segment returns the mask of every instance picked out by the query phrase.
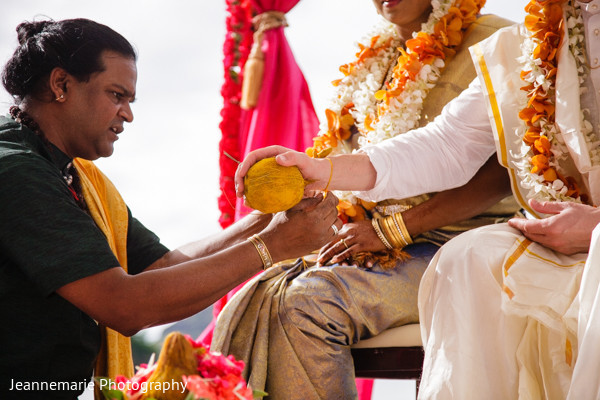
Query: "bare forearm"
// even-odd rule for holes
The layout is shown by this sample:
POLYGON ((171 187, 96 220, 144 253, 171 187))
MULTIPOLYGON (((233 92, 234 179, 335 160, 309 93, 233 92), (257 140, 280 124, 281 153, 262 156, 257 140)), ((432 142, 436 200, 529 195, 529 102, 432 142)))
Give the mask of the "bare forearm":
POLYGON ((166 254, 146 269, 146 271, 172 266, 196 259, 209 256, 244 241, 249 237, 259 232, 266 227, 271 219, 271 215, 262 215, 253 213, 238 221, 226 229, 212 236, 184 245, 166 254))
MULTIPOLYGON (((375 185, 377 177, 377 173, 368 156, 368 155, 361 153, 331 157, 333 164, 333 171, 329 189, 332 190, 364 191, 372 189, 375 185)), ((326 178, 328 179, 330 170, 328 162, 326 161, 322 163, 328 167, 322 167, 327 171, 326 178)), ((324 184, 328 183, 325 179, 324 184)))
MULTIPOLYGON (((57 290, 58 294, 94 319, 124 334, 132 334, 142 328, 173 321, 189 316, 207 307, 231 289, 251 277, 262 269, 264 263, 269 264, 268 256, 261 257, 253 244, 245 240, 209 255, 166 267, 145 271, 136 275, 128 275, 120 266, 68 283, 57 290)), ((275 214, 267 226, 259 234, 274 262, 305 254, 329 241, 334 234, 333 223, 339 229, 342 223, 337 218, 337 198, 332 195, 325 198, 321 195, 316 197, 302 200, 298 205, 287 211, 275 214)), ((258 227, 255 223, 252 228, 240 229, 239 235, 244 236, 258 227)), ((234 235, 231 240, 240 240, 234 235)))
POLYGON ((510 181, 505 169, 497 163, 496 157, 492 156, 469 182, 464 186, 435 194, 431 199, 403 213, 403 217, 409 233, 413 236, 447 225, 459 222, 477 215, 483 212, 504 198, 511 194, 510 181))
POLYGON ((158 325, 179 320, 194 314, 208 307, 234 287, 250 278, 262 269, 262 262, 255 249, 251 243, 245 242, 234 246, 224 251, 199 260, 195 260, 176 266, 177 272, 172 268, 155 271, 135 277, 131 285, 139 291, 138 296, 133 296, 139 300, 130 304, 132 308, 127 314, 132 315, 139 315, 139 320, 135 324, 138 328, 158 325), (154 293, 149 299, 146 295, 150 293, 154 293))
POLYGON ((252 243, 245 242, 208 257, 191 261, 169 268, 164 268, 146 272, 136 275, 129 275, 119 268, 115 268, 62 287, 58 292, 63 297, 69 300, 97 321, 126 335, 131 335, 144 328, 175 321, 192 315, 208 307, 233 287, 245 281, 261 270, 262 262, 252 243), (86 293, 86 300, 79 302, 72 299, 82 299, 81 293, 86 293), (104 287, 103 291, 95 290, 99 287, 104 287))

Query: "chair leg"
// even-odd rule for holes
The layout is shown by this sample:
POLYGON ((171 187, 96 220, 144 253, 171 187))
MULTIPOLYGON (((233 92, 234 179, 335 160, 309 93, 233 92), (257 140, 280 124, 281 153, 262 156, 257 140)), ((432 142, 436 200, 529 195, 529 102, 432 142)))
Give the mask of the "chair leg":
POLYGON ((420 378, 417 378, 415 384, 416 382, 416 397, 418 400, 418 396, 420 384, 420 378))

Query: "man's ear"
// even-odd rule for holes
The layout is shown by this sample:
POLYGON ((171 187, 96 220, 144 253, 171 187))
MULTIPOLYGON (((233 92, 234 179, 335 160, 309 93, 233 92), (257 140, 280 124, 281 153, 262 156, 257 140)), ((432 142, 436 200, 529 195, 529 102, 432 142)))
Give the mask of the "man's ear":
POLYGON ((69 81, 72 77, 68 74, 66 70, 56 67, 51 71, 49 79, 49 86, 50 90, 54 97, 54 100, 58 102, 64 102, 67 91, 69 81))

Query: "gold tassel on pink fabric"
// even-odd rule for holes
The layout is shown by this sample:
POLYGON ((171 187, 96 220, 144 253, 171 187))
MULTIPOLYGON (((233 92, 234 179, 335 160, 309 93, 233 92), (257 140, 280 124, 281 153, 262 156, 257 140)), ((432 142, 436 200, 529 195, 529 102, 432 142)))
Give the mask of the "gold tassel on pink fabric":
POLYGON ((283 26, 288 26, 284 13, 273 11, 268 11, 254 17, 253 22, 255 31, 253 37, 253 45, 249 56, 244 68, 242 89, 241 102, 241 107, 247 110, 257 106, 262 84, 264 71, 264 54, 262 51, 262 38, 265 31, 283 26))

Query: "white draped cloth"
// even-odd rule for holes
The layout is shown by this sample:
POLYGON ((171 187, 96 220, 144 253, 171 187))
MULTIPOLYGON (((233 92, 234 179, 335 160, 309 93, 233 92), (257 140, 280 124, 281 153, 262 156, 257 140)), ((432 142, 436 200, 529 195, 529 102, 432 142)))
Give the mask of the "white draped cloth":
POLYGON ((569 256, 554 252, 526 238, 505 224, 476 229, 461 235, 441 248, 426 271, 419 290, 419 311, 426 356, 419 399, 565 399, 573 382, 571 399, 597 399, 600 393, 600 349, 597 331, 600 326, 600 313, 597 302, 600 274, 600 228, 595 229, 592 253, 569 256), (575 375, 572 369, 577 364, 575 375), (584 269, 586 273, 581 282, 584 269))
MULTIPOLYGON (((419 291, 419 310, 426 356, 419 394, 420 399, 600 399, 600 226, 594 231, 590 253, 566 256, 529 241, 517 231, 504 224, 470 231, 449 242, 437 254, 423 277, 419 291)), ((541 217, 528 207, 529 190, 521 184, 515 166, 521 141, 517 135, 518 113, 523 103, 517 58, 521 55, 520 44, 525 34, 522 26, 516 26, 499 32, 473 50, 479 77, 429 125, 374 146, 364 148, 377 172, 376 186, 370 191, 356 193, 361 199, 376 200, 392 197, 406 197, 432 191, 440 191, 465 184, 495 150, 511 176, 515 198, 533 215, 541 217)), ((579 87, 574 64, 564 45, 559 60, 557 123, 564 135, 572 161, 571 171, 577 176, 593 205, 600 204, 600 167, 590 163, 578 129, 579 87)), ((590 72, 585 106, 591 110, 596 130, 600 106, 600 0, 593 0, 582 6, 590 72)))
MULTIPOLYGON (((519 232, 504 224, 470 231, 447 243, 435 256, 422 279, 419 291, 419 311, 426 357, 419 398, 427 399, 600 399, 600 226, 594 230, 589 254, 564 255, 553 251, 527 239, 519 232)), ((520 107, 518 84, 518 66, 515 61, 524 32, 522 27, 517 26, 500 32, 472 50, 481 82, 478 88, 486 93, 485 100, 494 134, 499 161, 509 169, 515 196, 526 209, 529 189, 522 186, 514 169, 519 141, 515 135, 518 122, 516 115, 520 107)), ((593 204, 600 204, 600 171, 598 166, 590 164, 588 155, 578 135, 579 85, 570 78, 576 77, 575 66, 559 61, 557 113, 556 120, 566 140, 573 166, 573 172, 578 173, 593 204)), ((569 60, 566 55, 558 60, 569 60)))

